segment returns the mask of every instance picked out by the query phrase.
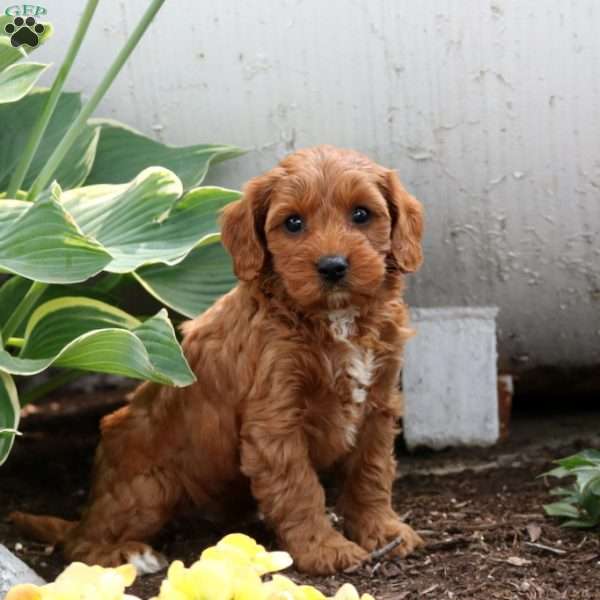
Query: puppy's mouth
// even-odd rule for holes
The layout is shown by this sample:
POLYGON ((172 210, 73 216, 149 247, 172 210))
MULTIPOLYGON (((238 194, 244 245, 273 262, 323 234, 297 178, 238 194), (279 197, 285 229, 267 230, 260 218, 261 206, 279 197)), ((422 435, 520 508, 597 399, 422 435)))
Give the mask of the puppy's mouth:
POLYGON ((338 283, 337 284, 325 286, 324 293, 327 306, 330 309, 336 309, 343 308, 350 304, 352 299, 352 295, 346 284, 338 283))

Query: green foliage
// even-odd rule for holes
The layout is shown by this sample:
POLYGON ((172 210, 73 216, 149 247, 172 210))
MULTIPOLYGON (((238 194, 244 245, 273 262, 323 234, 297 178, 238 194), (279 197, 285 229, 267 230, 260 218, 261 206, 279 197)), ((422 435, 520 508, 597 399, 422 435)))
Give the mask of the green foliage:
POLYGON ((31 89, 39 77, 48 67, 47 65, 36 63, 13 64, 0 72, 0 104, 14 102, 25 96, 31 89))
MULTIPOLYGON (((61 91, 99 0, 88 0, 73 40, 51 89, 34 89, 35 82, 48 65, 20 61, 27 56, 23 48, 13 49, 6 37, 0 37, 0 203, 0 272, 5 274, 0 289, 0 464, 4 462, 18 433, 20 402, 13 376, 32 376, 51 367, 69 369, 58 374, 57 382, 67 380, 70 372, 92 371, 117 374, 179 387, 192 384, 195 379, 186 361, 165 308, 146 320, 129 314, 119 307, 119 293, 125 285, 136 286, 138 294, 150 293, 163 304, 188 317, 197 315, 235 283, 229 258, 220 245, 217 220, 220 209, 240 196, 236 191, 215 187, 200 187, 210 165, 242 154, 239 148, 220 145, 169 146, 149 138, 113 120, 88 119, 164 0, 152 0, 138 25, 88 101, 84 105, 79 94, 61 91)), ((27 393, 30 398, 52 387, 49 383, 27 393)), ((48 25, 40 42, 46 41, 53 31, 48 25)))
MULTIPOLYGON (((36 120, 48 100, 50 93, 48 89, 34 89, 33 92, 16 102, 0 104, 0 122, 4 125, 0 130, 0 189, 7 190, 10 178, 17 167, 29 138, 35 126, 36 120)), ((77 93, 62 93, 30 166, 21 185, 22 189, 28 189, 46 163, 82 107, 81 95, 77 93)), ((94 162, 100 128, 86 125, 81 131, 72 147, 54 175, 54 179, 66 190, 81 185, 85 182, 94 162)))
POLYGON ((544 506, 546 514, 566 519, 562 524, 567 527, 588 528, 600 525, 600 450, 588 449, 577 454, 555 461, 558 466, 543 475, 561 478, 573 477, 574 481, 567 487, 562 486, 552 489, 550 494, 562 498, 558 501, 544 506))
POLYGON ((204 179, 210 166, 241 154, 241 150, 231 146, 207 145, 199 145, 181 148, 163 144, 145 136, 131 128, 113 120, 103 119, 92 119, 89 124, 101 127, 101 132, 96 159, 87 181, 88 184, 103 183, 125 183, 132 179, 144 168, 149 165, 160 165, 175 172, 181 181, 186 191, 200 184, 204 179))

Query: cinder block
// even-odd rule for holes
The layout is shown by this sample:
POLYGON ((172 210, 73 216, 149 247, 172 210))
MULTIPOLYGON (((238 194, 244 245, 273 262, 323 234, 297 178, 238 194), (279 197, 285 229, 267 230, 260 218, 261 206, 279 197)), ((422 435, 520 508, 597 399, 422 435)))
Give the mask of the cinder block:
POLYGON ((0 543, 0 598, 4 598, 9 589, 17 584, 24 583, 30 583, 38 585, 42 585, 46 582, 17 557, 4 546, 0 543))
POLYGON ((404 435, 407 447, 425 446, 436 449, 452 446, 491 445, 499 439, 499 426, 497 390, 496 307, 469 308, 457 307, 453 308, 424 308, 411 310, 411 322, 417 333, 406 345, 403 375, 404 401, 404 435))

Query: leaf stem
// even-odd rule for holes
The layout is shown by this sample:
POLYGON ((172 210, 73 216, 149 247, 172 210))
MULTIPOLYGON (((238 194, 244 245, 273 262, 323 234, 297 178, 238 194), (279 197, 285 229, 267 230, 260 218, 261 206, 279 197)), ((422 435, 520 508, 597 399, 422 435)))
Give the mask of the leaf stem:
POLYGON ((48 286, 48 284, 40 282, 34 281, 29 289, 23 298, 7 321, 2 331, 2 336, 5 341, 11 338, 37 301, 44 292, 48 286))
POLYGON ((13 337, 9 337, 5 342, 5 345, 13 347, 20 348, 24 346, 24 338, 13 337))
POLYGON ((28 200, 34 200, 37 196, 48 184, 64 157, 84 126, 87 120, 105 94, 133 50, 143 35, 165 0, 152 0, 148 8, 92 95, 82 108, 79 114, 66 133, 34 181, 28 193, 28 200))
POLYGON ((12 175, 7 189, 7 198, 14 198, 21 187, 29 169, 32 161, 58 102, 64 84, 79 50, 84 37, 97 6, 99 0, 88 0, 74 36, 68 49, 62 64, 52 85, 44 107, 33 127, 15 170, 12 175))

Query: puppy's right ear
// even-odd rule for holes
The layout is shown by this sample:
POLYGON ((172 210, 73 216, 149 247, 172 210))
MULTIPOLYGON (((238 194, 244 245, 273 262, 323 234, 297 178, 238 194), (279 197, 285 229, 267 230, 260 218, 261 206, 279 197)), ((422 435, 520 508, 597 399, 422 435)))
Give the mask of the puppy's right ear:
POLYGON ((267 251, 264 236, 264 227, 270 196, 276 183, 283 174, 283 169, 276 168, 266 174, 252 179, 244 186, 242 199, 226 206, 223 211, 221 221, 221 239, 222 243, 232 257, 235 275, 241 280, 250 281, 256 278, 264 266, 267 251))

